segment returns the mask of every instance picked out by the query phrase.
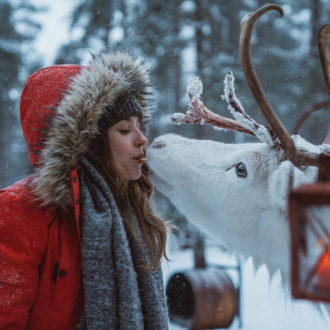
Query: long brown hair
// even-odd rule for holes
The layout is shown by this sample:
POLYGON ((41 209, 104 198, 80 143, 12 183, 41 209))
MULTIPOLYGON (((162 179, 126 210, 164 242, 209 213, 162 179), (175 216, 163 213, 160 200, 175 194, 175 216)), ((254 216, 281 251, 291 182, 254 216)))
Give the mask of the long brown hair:
MULTIPOLYGON (((167 229, 168 227, 165 222, 155 215, 150 204, 150 199, 153 193, 153 186, 148 177, 149 169, 147 164, 143 164, 141 177, 137 180, 128 181, 126 177, 124 171, 115 159, 111 151, 108 140, 105 126, 103 120, 103 125, 101 124, 100 132, 91 142, 87 156, 95 167, 104 178, 113 194, 120 212, 123 215, 129 205, 133 211, 138 221, 141 231, 143 240, 145 240, 149 251, 150 261, 150 265, 140 265, 147 269, 156 269, 159 265, 163 255, 167 260, 166 251, 167 229)), ((140 243, 134 228, 128 221, 124 221, 125 227, 129 234, 140 243)), ((144 244, 138 244, 142 247, 144 244)))

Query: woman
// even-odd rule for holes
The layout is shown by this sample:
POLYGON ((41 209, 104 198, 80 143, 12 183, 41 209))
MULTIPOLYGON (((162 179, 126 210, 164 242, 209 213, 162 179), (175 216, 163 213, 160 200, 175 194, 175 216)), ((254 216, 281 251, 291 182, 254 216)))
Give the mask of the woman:
POLYGON ((147 140, 144 134, 149 117, 148 106, 150 94, 150 84, 148 74, 140 59, 136 59, 125 53, 109 53, 96 57, 88 68, 75 65, 62 65, 45 68, 33 74, 28 80, 21 97, 20 110, 23 133, 28 145, 30 159, 37 172, 5 189, 0 191, 0 329, 7 329, 123 329, 168 329, 168 321, 161 273, 159 265, 161 257, 165 255, 166 225, 153 214, 149 204, 152 188, 147 176, 148 168, 144 161, 147 140))

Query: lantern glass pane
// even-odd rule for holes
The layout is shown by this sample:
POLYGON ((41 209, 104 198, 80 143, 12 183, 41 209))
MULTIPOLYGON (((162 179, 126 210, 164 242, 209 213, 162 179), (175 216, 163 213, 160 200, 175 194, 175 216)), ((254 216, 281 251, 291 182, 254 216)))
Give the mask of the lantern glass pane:
POLYGON ((299 279, 300 289, 308 294, 315 295, 322 294, 330 291, 330 221, 329 217, 330 211, 330 206, 308 206, 301 215, 299 223, 299 249, 298 253, 300 270, 299 275, 299 279))

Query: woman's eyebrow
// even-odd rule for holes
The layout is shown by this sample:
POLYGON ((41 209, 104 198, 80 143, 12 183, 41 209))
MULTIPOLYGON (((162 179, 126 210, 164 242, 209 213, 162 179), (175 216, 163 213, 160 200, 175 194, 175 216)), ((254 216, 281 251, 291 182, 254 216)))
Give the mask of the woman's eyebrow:
MULTIPOLYGON (((136 122, 138 127, 142 126, 141 125, 140 121, 138 118, 137 122, 136 122)), ((133 118, 131 117, 127 119, 128 121, 133 122, 133 118)))

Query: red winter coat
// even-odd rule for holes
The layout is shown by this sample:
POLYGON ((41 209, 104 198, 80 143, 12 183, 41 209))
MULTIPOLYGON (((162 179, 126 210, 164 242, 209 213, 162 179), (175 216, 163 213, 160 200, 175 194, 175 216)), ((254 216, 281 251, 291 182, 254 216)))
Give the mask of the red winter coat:
POLYGON ((0 329, 20 329, 59 330, 74 329, 79 320, 82 308, 82 297, 80 267, 80 252, 79 233, 73 212, 64 213, 50 208, 42 208, 35 202, 31 202, 31 177, 20 181, 7 189, 0 191, 0 284, 0 329))
POLYGON ((79 214, 79 183, 77 172, 80 157, 88 150, 90 142, 97 132, 99 119, 106 107, 111 108, 119 95, 139 86, 140 90, 135 94, 144 111, 145 119, 148 118, 147 98, 149 82, 148 75, 140 61, 122 53, 108 53, 96 58, 89 68, 76 65, 66 65, 54 66, 40 70, 29 78, 21 96, 20 111, 22 130, 28 146, 31 163, 37 167, 37 174, 22 180, 8 188, 0 190, 0 329, 74 330, 82 314, 83 302, 81 272, 79 214), (54 114, 53 121, 47 120, 54 114))

